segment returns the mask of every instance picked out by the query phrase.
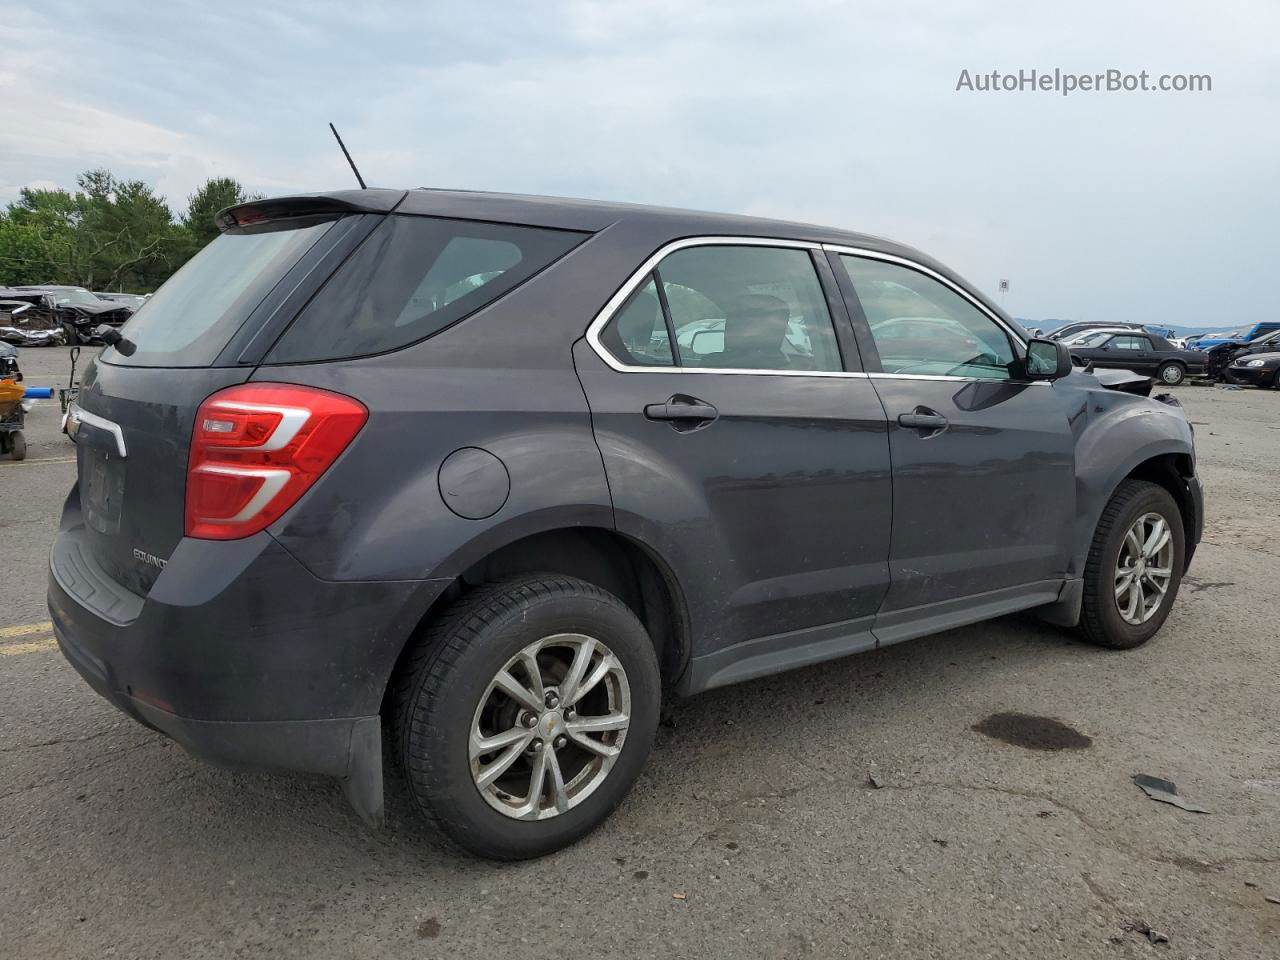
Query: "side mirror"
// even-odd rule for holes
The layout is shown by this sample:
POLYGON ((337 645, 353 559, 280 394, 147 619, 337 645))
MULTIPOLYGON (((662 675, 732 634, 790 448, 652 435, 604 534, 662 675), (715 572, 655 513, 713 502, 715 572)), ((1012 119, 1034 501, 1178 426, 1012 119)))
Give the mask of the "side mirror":
POLYGON ((1041 380, 1052 381, 1069 375, 1072 370, 1072 359, 1070 351, 1065 342, 1033 337, 1028 343, 1025 364, 1025 372, 1028 380, 1041 380))

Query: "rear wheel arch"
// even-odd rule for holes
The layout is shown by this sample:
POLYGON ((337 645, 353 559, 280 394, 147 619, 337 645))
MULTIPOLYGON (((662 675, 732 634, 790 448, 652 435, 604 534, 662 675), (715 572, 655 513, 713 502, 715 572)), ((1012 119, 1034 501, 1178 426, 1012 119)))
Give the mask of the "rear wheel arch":
POLYGON ((405 641, 382 696, 384 716, 398 674, 431 625, 462 596, 486 584, 524 575, 559 574, 584 580, 618 597, 639 619, 652 639, 665 687, 672 688, 688 664, 690 645, 687 609, 683 593, 666 563, 646 546, 611 529, 584 526, 547 530, 514 540, 475 561, 435 598, 405 641))

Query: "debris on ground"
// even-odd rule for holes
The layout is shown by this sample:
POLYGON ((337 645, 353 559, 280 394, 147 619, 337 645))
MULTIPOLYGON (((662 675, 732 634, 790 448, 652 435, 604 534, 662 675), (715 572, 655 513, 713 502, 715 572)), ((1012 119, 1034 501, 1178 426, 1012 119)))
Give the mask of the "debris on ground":
POLYGON ((1170 939, 1168 935, 1152 928, 1148 924, 1142 923, 1136 923, 1131 926, 1134 931, 1145 936, 1152 944, 1169 943, 1170 939))
POLYGON ((1244 389, 1241 385, 1237 384, 1218 384, 1219 389, 1235 391, 1243 390, 1244 389))
POLYGON ((684 893, 673 893, 672 896, 674 900, 684 901, 687 899, 687 895, 684 893))
POLYGON ((1171 804, 1189 812, 1209 814, 1209 810, 1184 798, 1178 794, 1176 786, 1173 782, 1163 779, 1143 774, 1137 774, 1132 777, 1136 785, 1153 800, 1171 804))
POLYGON ((872 764, 868 769, 867 774, 867 781, 870 786, 875 789, 879 789, 884 786, 884 782, 876 765, 872 764))
POLYGON ((1266 895, 1264 898, 1267 902, 1278 905, 1280 905, 1280 897, 1266 895))

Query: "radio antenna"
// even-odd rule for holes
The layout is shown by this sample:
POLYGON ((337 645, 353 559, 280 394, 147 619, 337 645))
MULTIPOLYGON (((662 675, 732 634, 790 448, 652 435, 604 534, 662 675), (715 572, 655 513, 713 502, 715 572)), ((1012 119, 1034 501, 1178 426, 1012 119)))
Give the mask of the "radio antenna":
POLYGON ((336 128, 331 121, 329 126, 354 174, 359 184, 361 189, 367 189, 366 185, 352 158, 336 128))

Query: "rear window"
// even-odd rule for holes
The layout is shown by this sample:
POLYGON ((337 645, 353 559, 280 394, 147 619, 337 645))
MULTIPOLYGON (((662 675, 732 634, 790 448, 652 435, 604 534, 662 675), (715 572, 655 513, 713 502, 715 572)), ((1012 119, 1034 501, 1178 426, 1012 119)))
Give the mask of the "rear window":
POLYGON ((249 234, 221 234, 162 285, 124 325, 122 334, 136 345, 136 351, 128 358, 118 351, 110 351, 109 362, 120 365, 193 367, 210 365, 253 311, 280 280, 332 225, 333 221, 297 228, 271 230, 249 234))
POLYGON ((326 284, 284 334, 268 356, 267 363, 301 363, 363 356, 393 350, 433 335, 497 299, 568 252, 587 236, 581 233, 513 225, 441 218, 392 215, 371 235, 326 284))

